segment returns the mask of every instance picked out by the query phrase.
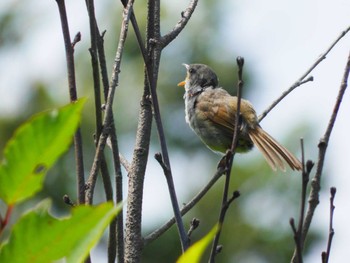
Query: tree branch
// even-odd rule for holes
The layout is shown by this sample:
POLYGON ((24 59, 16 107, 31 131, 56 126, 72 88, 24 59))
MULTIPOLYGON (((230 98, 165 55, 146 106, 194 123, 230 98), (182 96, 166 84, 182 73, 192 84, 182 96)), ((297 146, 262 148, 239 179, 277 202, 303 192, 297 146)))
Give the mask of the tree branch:
MULTIPOLYGON (((183 216, 193 208, 205 195, 217 181, 222 175, 225 171, 225 167, 219 166, 216 172, 212 178, 203 188, 203 189, 198 192, 180 211, 181 215, 183 216)), ((176 222, 174 217, 173 217, 162 226, 153 232, 148 235, 144 238, 144 245, 147 245, 158 238, 159 237, 171 227, 176 222)))
MULTIPOLYGON (((347 61, 342 80, 336 101, 334 106, 333 111, 325 132, 318 145, 319 148, 318 161, 315 175, 311 183, 311 191, 309 197, 309 205, 304 222, 301 238, 302 246, 303 247, 315 210, 319 202, 319 194, 321 187, 320 187, 323 168, 326 152, 331 133, 333 129, 340 106, 347 87, 347 82, 349 77, 350 67, 350 51, 349 53, 347 61)), ((296 259, 295 252, 292 259, 292 262, 297 262, 296 259)))
POLYGON ((231 149, 227 152, 225 157, 226 161, 226 174, 222 201, 220 213, 218 223, 220 227, 216 234, 213 242, 210 256, 209 261, 211 263, 215 263, 215 258, 218 252, 219 241, 225 217, 230 203, 235 199, 239 197, 239 192, 235 191, 231 198, 228 197, 230 181, 231 171, 238 140, 238 134, 240 126, 240 119, 241 97, 243 85, 243 79, 242 75, 243 71, 244 59, 241 57, 237 57, 238 73, 237 101, 237 109, 235 117, 235 122, 232 142, 231 149))
POLYGON ((128 5, 125 9, 123 14, 122 27, 114 65, 113 72, 107 99, 106 106, 106 111, 103 122, 103 128, 99 137, 96 151, 93 163, 87 183, 87 188, 85 198, 85 202, 91 205, 93 197, 93 193, 96 182, 98 170, 100 166, 101 158, 108 137, 110 133, 111 125, 113 125, 113 117, 112 113, 113 101, 116 87, 118 86, 120 68, 121 60, 127 34, 130 15, 130 11, 134 1, 133 0, 129 0, 128 5))
POLYGON ((306 196, 307 192, 307 188, 311 171, 314 165, 313 161, 308 160, 305 165, 305 159, 304 146, 303 139, 301 139, 302 161, 303 166, 302 175, 302 184, 301 197, 300 210, 299 217, 298 228, 296 229, 294 221, 294 217, 290 219, 290 224, 292 228, 294 236, 295 246, 294 254, 295 254, 297 259, 299 263, 303 262, 302 252, 303 248, 302 235, 302 230, 304 222, 305 212, 306 196))
MULTIPOLYGON (((68 82, 70 101, 73 102, 77 100, 77 94, 75 74, 74 55, 74 47, 76 43, 80 40, 78 36, 75 38, 73 43, 71 42, 68 23, 67 15, 64 0, 56 0, 58 7, 60 16, 63 35, 66 55, 67 68, 68 82)), ((79 127, 74 136, 74 147, 76 167, 77 188, 78 202, 79 204, 84 203, 85 191, 85 181, 84 170, 83 151, 81 131, 79 127)), ((77 36, 81 35, 78 32, 77 36)))
POLYGON ((170 32, 165 35, 161 37, 159 42, 161 46, 161 48, 164 48, 177 37, 184 28, 188 22, 192 15, 197 5, 198 1, 199 0, 191 0, 191 1, 185 11, 181 12, 181 18, 170 32))
MULTIPOLYGON (((107 102, 108 98, 109 83, 106 64, 103 38, 105 33, 105 30, 101 35, 97 24, 92 0, 86 0, 90 20, 91 44, 93 68, 93 76, 98 75, 98 61, 100 66, 103 86, 104 101, 107 102)), ((108 245, 108 258, 109 262, 115 262, 116 256, 118 262, 124 262, 124 224, 123 213, 119 213, 117 217, 110 225, 110 231, 108 245)), ((112 152, 115 177, 116 193, 116 203, 119 203, 123 201, 123 184, 120 161, 119 158, 119 149, 116 131, 114 123, 114 119, 113 112, 111 112, 111 121, 109 139, 110 137, 110 144, 112 152)), ((96 121, 96 137, 99 138, 102 127, 102 110, 100 94, 101 93, 100 89, 99 78, 94 78, 94 84, 97 80, 99 85, 94 85, 95 97, 96 121)), ((101 173, 107 200, 113 201, 113 190, 107 164, 105 164, 105 157, 102 153, 101 173)))
POLYGON ((326 57, 328 54, 341 39, 350 31, 350 27, 348 27, 348 28, 344 30, 325 52, 321 54, 321 55, 312 65, 292 86, 282 93, 280 97, 273 102, 259 117, 259 121, 260 123, 263 118, 265 118, 268 113, 281 101, 290 93, 296 88, 305 83, 311 81, 313 81, 313 77, 311 75, 309 78, 305 79, 326 57))
POLYGON ((334 211, 335 207, 334 204, 334 200, 336 192, 336 188, 335 187, 331 187, 330 190, 331 197, 330 198, 330 216, 329 229, 329 233, 326 252, 323 252, 322 255, 322 263, 327 263, 329 262, 329 258, 331 247, 332 242, 334 234, 333 221, 334 211))

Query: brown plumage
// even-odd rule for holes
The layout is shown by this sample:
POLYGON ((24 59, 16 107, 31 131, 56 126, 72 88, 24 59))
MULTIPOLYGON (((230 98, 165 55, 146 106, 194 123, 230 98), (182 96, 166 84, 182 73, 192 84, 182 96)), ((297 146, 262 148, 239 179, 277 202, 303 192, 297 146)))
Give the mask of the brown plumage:
MULTIPOLYGON (((186 119, 190 126, 206 145, 215 152, 220 152, 225 153, 227 149, 231 148, 235 119, 237 108, 237 97, 232 96, 225 90, 219 87, 217 78, 214 72, 208 66, 201 64, 195 64, 191 65, 185 65, 187 69, 187 76, 184 82, 178 84, 185 87, 186 92, 184 97, 186 110, 186 119)), ((285 162, 290 166, 292 170, 302 170, 302 163, 291 153, 260 127, 256 113, 252 105, 249 101, 242 99, 240 112, 242 117, 242 121, 236 151, 239 152, 247 152, 255 145, 260 151, 273 170, 280 169, 286 171, 285 162)))
POLYGON ((281 145, 258 125, 256 128, 248 131, 249 136, 254 144, 261 152, 272 169, 276 171, 278 168, 284 171, 286 170, 283 160, 289 165, 292 170, 301 170, 302 166, 301 162, 291 153, 287 149, 281 145))

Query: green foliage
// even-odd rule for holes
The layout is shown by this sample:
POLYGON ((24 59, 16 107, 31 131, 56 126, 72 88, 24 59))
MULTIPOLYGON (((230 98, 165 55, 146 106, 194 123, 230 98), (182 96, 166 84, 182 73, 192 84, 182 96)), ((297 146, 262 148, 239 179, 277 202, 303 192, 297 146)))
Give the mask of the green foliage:
POLYGON ((71 217, 64 219, 57 219, 51 216, 48 212, 50 201, 45 200, 34 209, 23 216, 14 227, 9 241, 0 249, 0 262, 4 262, 23 263, 28 262, 45 263, 65 257, 68 262, 82 262, 86 257, 91 249, 98 241, 106 227, 121 209, 121 206, 116 207, 111 203, 104 203, 95 207, 85 206, 80 206, 73 208, 71 217))
POLYGON ((81 100, 77 102, 64 107, 58 110, 52 110, 37 115, 17 129, 14 135, 7 145, 4 152, 4 159, 0 167, 0 198, 10 205, 21 201, 32 196, 42 188, 44 176, 48 170, 54 163, 68 148, 72 140, 72 137, 78 126, 82 108, 84 104, 85 100, 81 100))
POLYGON ((183 254, 181 256, 178 260, 177 263, 199 263, 202 256, 205 250, 209 244, 210 244, 218 230, 218 225, 216 225, 207 235, 200 240, 194 244, 183 254))
MULTIPOLYGON (((0 197, 8 206, 5 218, 0 216, 0 235, 7 224, 15 204, 31 197, 43 187, 43 181, 47 171, 68 148, 80 121, 81 113, 85 100, 83 99, 59 109, 48 111, 38 114, 18 128, 14 135, 7 145, 4 152, 4 159, 0 167, 0 197)), ((0 262, 50 262, 63 258, 68 262, 82 262, 87 256, 92 247, 98 242, 104 230, 110 223, 121 209, 121 205, 115 206, 111 203, 105 203, 94 207, 90 206, 81 206, 72 208, 72 217, 61 219, 53 218, 48 212, 52 202, 47 199, 21 217, 13 227, 8 241, 0 245, 0 262)))

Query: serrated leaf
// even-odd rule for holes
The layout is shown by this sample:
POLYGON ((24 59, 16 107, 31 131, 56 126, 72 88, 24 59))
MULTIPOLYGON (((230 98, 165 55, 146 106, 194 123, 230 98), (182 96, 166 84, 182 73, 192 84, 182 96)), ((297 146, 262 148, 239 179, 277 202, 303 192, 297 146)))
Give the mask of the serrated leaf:
POLYGON ((4 158, 0 167, 0 198, 4 200, 8 205, 16 203, 33 195, 41 189, 46 172, 54 163, 68 148, 79 123, 81 113, 85 100, 80 100, 77 102, 58 109, 44 112, 35 116, 18 128, 13 136, 5 147, 4 158))
POLYGON ((177 261, 177 263, 199 263, 202 256, 205 250, 215 236, 219 228, 216 224, 211 231, 204 237, 200 240, 187 249, 180 257, 177 261))
POLYGON ((45 200, 35 209, 26 214, 14 225, 13 230, 8 242, 0 248, 0 262, 23 263, 48 263, 65 257, 67 263, 71 263, 83 262, 91 249, 98 241, 102 235, 104 230, 121 209, 121 205, 115 206, 111 203, 105 203, 95 206, 79 206, 72 209, 72 216, 64 219, 58 219, 51 216, 48 212, 50 205, 50 201, 45 200))

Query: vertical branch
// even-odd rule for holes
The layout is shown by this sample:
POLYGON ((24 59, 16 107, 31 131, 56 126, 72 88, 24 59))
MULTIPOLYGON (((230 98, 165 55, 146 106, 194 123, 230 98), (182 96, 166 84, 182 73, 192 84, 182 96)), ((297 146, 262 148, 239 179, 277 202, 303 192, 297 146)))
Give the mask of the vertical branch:
MULTIPOLYGON (((112 148, 113 160, 115 176, 116 196, 116 203, 119 203, 123 201, 123 180, 119 156, 119 150, 116 131, 113 124, 113 129, 112 127, 110 137, 112 148)), ((114 220, 112 224, 116 224, 116 229, 117 233, 116 234, 117 256, 118 262, 124 262, 124 220, 123 211, 117 215, 116 222, 114 220)), ((113 260, 109 262, 114 262, 113 260)), ((109 259, 112 260, 113 258, 109 259)))
MULTIPOLYGON (((183 245, 187 238, 185 232, 179 210, 171 175, 170 165, 160 114, 156 90, 161 52, 165 45, 161 45, 160 26, 160 0, 148 1, 147 33, 146 36, 146 49, 143 44, 136 18, 132 11, 130 19, 145 63, 145 88, 141 103, 141 107, 137 132, 137 139, 131 167, 129 175, 129 194, 126 224, 125 257, 127 262, 135 261, 139 260, 142 246, 141 229, 141 217, 144 175, 148 157, 149 147, 150 133, 152 121, 152 113, 151 102, 153 108, 165 164, 167 165, 166 174, 170 175, 166 177, 172 198, 173 207, 177 218, 180 235, 183 245)), ((192 11, 183 19, 182 23, 187 23, 196 5, 192 5, 192 11)), ((122 4, 125 6, 125 0, 121 0, 122 4)), ((184 28, 184 24, 177 34, 184 28)))
MULTIPOLYGON (((144 89, 140 104, 140 108, 136 138, 132 161, 129 170, 127 210, 125 229, 125 241, 124 245, 125 249, 125 262, 140 262, 142 247, 141 225, 142 221, 142 206, 144 182, 145 172, 147 164, 149 151, 152 122, 152 109, 150 95, 150 90, 149 86, 151 81, 152 69, 150 61, 149 40, 151 37, 151 32, 152 30, 150 21, 151 17, 148 17, 147 38, 147 42, 146 49, 141 42, 141 38, 137 38, 140 49, 141 49, 145 64, 144 83, 144 89)), ((131 19, 135 32, 138 32, 138 28, 135 16, 131 15, 131 19)), ((122 0, 123 5, 125 6, 125 0, 122 0)), ((140 37, 138 33, 135 34, 140 37)))
MULTIPOLYGON (((100 62, 101 72, 104 90, 104 100, 107 101, 109 85, 108 84, 108 80, 103 41, 103 36, 100 35, 96 20, 93 0, 86 0, 86 2, 89 18, 91 41, 91 46, 90 50, 94 84, 95 113, 96 117, 96 138, 99 138, 102 130, 102 117, 101 96, 99 70, 99 66, 98 62, 100 62)), ((124 257, 123 256, 123 213, 119 213, 116 219, 112 221, 109 227, 108 254, 108 258, 109 262, 115 262, 115 258, 118 257, 118 262, 122 262, 124 257)), ((119 159, 119 152, 113 114, 111 112, 111 117, 110 134, 113 156, 116 181, 116 202, 118 203, 122 201, 122 177, 119 159)), ((113 190, 106 160, 104 154, 102 154, 101 161, 101 173, 107 200, 113 201, 113 190)))
POLYGON ((178 26, 169 33, 166 38, 162 38, 160 32, 160 0, 155 1, 149 1, 149 19, 148 23, 152 28, 148 28, 149 36, 152 44, 151 55, 152 71, 148 70, 150 83, 150 90, 152 101, 153 110, 161 148, 161 154, 156 155, 156 158, 163 168, 167 183, 176 223, 181 241, 182 251, 185 251, 189 245, 189 240, 183 223, 175 189, 168 152, 161 116, 157 93, 156 91, 159 67, 159 63, 162 49, 174 39, 182 30, 191 16, 196 6, 197 0, 191 1, 190 7, 186 11, 186 16, 178 24, 178 26))
POLYGON ((333 221, 334 211, 335 207, 334 204, 334 200, 336 192, 336 188, 335 187, 331 187, 330 190, 331 197, 330 198, 330 216, 329 229, 329 233, 327 245, 327 250, 324 252, 322 252, 322 263, 327 263, 329 262, 329 258, 331 247, 332 242, 334 234, 333 221))
POLYGON ((146 82, 144 92, 142 97, 137 130, 136 139, 132 162, 129 171, 127 209, 125 229, 125 262, 140 262, 141 251, 142 247, 141 228, 143 187, 144 185, 144 178, 147 162, 149 150, 152 121, 152 110, 149 98, 149 90, 146 82))
MULTIPOLYGON (((204 186, 202 190, 200 190, 187 204, 182 207, 180 212, 181 212, 182 217, 184 215, 192 209, 202 198, 218 180, 225 172, 225 167, 218 167, 217 171, 216 172, 209 182, 204 186)), ((151 233, 144 238, 144 245, 146 245, 155 240, 159 237, 165 232, 174 224, 176 223, 175 218, 176 217, 174 217, 169 220, 163 225, 156 230, 151 233)))
POLYGON ((127 35, 130 15, 130 11, 134 0, 129 0, 128 5, 125 9, 123 14, 122 27, 114 65, 111 83, 109 89, 106 105, 106 112, 104 117, 103 126, 100 137, 99 137, 96 151, 92 167, 87 183, 87 188, 85 198, 85 202, 89 204, 92 202, 93 196, 93 191, 96 183, 97 175, 107 138, 110 134, 110 131, 113 124, 113 114, 112 110, 115 91, 118 84, 120 68, 121 60, 124 47, 127 35))
MULTIPOLYGON (((119 155, 119 149, 117 135, 114 123, 113 111, 111 117, 113 125, 111 125, 110 135, 110 139, 113 158, 113 162, 115 177, 116 199, 116 203, 121 203, 123 200, 123 180, 119 155)), ((117 262, 124 262, 124 216, 122 212, 117 215, 116 220, 113 220, 110 226, 111 231, 111 235, 116 227, 116 232, 117 262)), ((108 98, 108 84, 109 82, 107 73, 105 55, 103 42, 103 38, 104 32, 101 36, 96 25, 97 29, 98 39, 97 45, 101 70, 102 80, 104 88, 105 100, 106 102, 108 98)), ((114 263, 115 257, 109 253, 109 261, 114 263)), ((113 242, 111 241, 109 245, 110 246, 109 251, 113 250, 113 242)), ((110 237, 111 240, 115 237, 111 236, 110 237)))
POLYGON ((301 139, 302 162, 303 167, 302 174, 302 182, 301 199, 299 217, 298 228, 296 228, 294 220, 294 218, 290 218, 290 224, 294 235, 295 247, 294 253, 298 263, 302 263, 303 261, 302 252, 303 248, 302 235, 302 230, 304 222, 305 213, 305 209, 307 189, 308 184, 311 171, 314 165, 314 163, 310 160, 308 160, 305 165, 305 161, 304 144, 303 139, 301 139))
MULTIPOLYGON (((71 42, 68 23, 66 11, 65 4, 64 0, 56 0, 58 7, 60 16, 63 35, 66 55, 68 81, 70 101, 73 102, 77 100, 77 95, 75 75, 74 56, 74 46, 71 42)), ((83 152, 81 131, 79 127, 74 136, 74 146, 76 167, 77 181, 78 203, 80 204, 84 203, 85 193, 85 184, 84 171, 83 152)), ((75 40, 74 43, 75 44, 78 40, 75 40)))
MULTIPOLYGON (((309 204, 303 226, 301 238, 301 247, 303 248, 305 240, 309 230, 314 213, 319 202, 319 195, 324 162, 327 148, 328 144, 337 116, 344 95, 347 87, 347 82, 349 77, 350 71, 350 53, 349 53, 343 76, 331 117, 327 126, 325 133, 321 139, 318 145, 319 149, 318 157, 318 161, 315 175, 311 182, 311 190, 309 196, 309 204)), ((292 262, 297 263, 296 254, 295 252, 292 258, 292 262)))
POLYGON ((100 85, 99 66, 98 62, 97 49, 97 40, 96 23, 94 7, 94 0, 86 0, 87 9, 89 17, 90 32, 90 36, 91 46, 89 50, 90 51, 91 59, 92 72, 93 78, 94 94, 95 108, 96 138, 98 138, 101 132, 102 128, 102 119, 101 104, 100 85))
POLYGON ((223 224, 227 210, 232 201, 240 196, 240 193, 237 191, 234 192, 230 199, 228 196, 229 194, 229 188, 231 172, 234 157, 237 145, 238 138, 238 134, 240 123, 240 114, 241 98, 241 94, 243 86, 243 80, 242 76, 243 71, 244 59, 241 57, 237 57, 238 72, 238 76, 239 82, 238 80, 237 97, 237 111, 236 111, 234 128, 233 137, 232 141, 231 148, 226 154, 225 158, 226 162, 226 174, 223 194, 221 208, 218 222, 220 226, 219 230, 215 236, 212 246, 209 262, 214 263, 215 262, 215 258, 218 252, 218 246, 223 224))
POLYGON ((324 135, 321 139, 319 143, 319 152, 318 163, 315 176, 312 181, 312 187, 309 199, 309 206, 304 225, 303 230, 303 240, 305 240, 307 233, 309 229, 314 212, 317 205, 319 203, 318 194, 320 188, 320 184, 323 168, 326 152, 331 133, 333 129, 340 106, 347 87, 347 81, 349 77, 350 67, 350 52, 349 54, 342 81, 336 101, 334 107, 332 115, 328 124, 328 126, 324 135))

